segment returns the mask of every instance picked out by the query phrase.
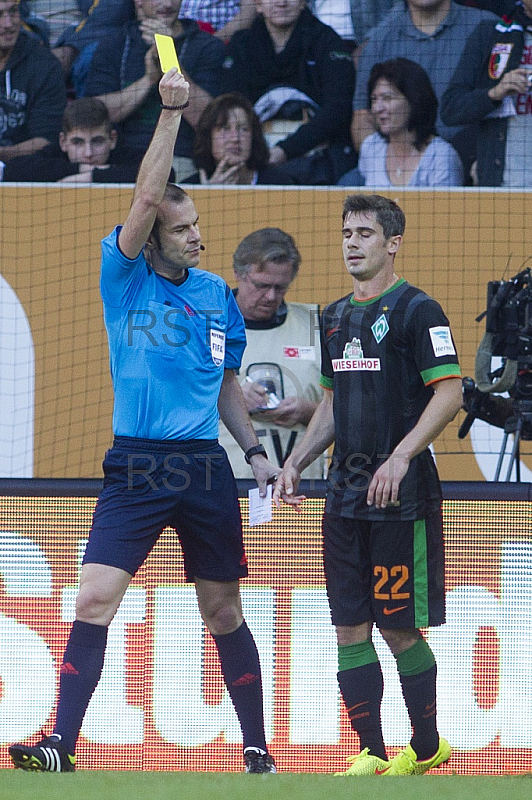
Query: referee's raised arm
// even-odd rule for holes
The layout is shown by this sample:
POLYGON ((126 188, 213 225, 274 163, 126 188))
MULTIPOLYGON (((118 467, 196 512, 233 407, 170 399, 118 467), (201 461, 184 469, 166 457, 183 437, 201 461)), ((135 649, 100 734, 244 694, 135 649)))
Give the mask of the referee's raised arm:
POLYGON ((188 104, 189 84, 175 67, 163 75, 159 83, 159 90, 162 102, 160 116, 151 141, 139 169, 132 205, 119 236, 119 248, 127 258, 135 259, 142 249, 152 229, 159 205, 162 201, 165 189, 172 167, 175 141, 178 133, 184 107, 188 104))

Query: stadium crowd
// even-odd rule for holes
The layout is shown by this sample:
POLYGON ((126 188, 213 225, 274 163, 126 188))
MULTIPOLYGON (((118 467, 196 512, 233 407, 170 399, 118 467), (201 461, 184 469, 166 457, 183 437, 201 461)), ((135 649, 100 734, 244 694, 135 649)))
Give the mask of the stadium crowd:
MULTIPOLYGON (((94 171, 94 158, 81 151, 62 154, 68 173, 50 171, 50 156, 61 158, 65 107, 82 98, 96 98, 105 105, 112 128, 113 151, 130 153, 129 164, 139 165, 159 115, 158 83, 162 74, 154 42, 155 32, 173 37, 183 73, 190 85, 190 101, 175 145, 173 169, 176 182, 366 186, 530 186, 532 178, 532 149, 529 145, 532 102, 532 0, 230 0, 77 0, 77 10, 61 31, 53 30, 52 18, 67 7, 66 0, 0 0, 0 107, 2 114, 0 165, 3 180, 49 180, 130 182, 130 171, 110 169, 94 171), (413 73, 426 98, 423 136, 419 133, 420 109, 408 91, 413 73), (237 92, 242 98, 232 111, 223 96, 237 92), (211 169, 204 169, 206 155, 218 147, 223 163, 209 155, 211 169)), ((76 133, 86 141, 95 125, 89 115, 76 133)))

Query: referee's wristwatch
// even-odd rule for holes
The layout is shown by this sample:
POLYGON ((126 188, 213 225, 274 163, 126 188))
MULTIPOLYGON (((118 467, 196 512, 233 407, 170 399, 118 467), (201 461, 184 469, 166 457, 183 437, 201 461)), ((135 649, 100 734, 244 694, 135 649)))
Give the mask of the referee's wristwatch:
POLYGON ((244 458, 247 464, 251 464, 250 459, 257 454, 261 454, 267 457, 266 450, 262 444, 258 444, 248 449, 244 454, 244 458))

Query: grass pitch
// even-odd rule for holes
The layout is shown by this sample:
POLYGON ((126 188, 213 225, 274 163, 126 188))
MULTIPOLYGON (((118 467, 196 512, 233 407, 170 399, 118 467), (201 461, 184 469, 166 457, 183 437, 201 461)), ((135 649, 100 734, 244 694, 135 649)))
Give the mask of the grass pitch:
POLYGON ((341 778, 320 774, 303 774, 253 775, 226 773, 158 772, 81 771, 71 774, 30 773, 19 770, 1 770, 0 775, 0 800, 137 800, 189 800, 299 800, 328 800, 331 796, 336 800, 383 800, 405 796, 410 800, 495 800, 529 800, 532 795, 532 773, 516 776, 484 777, 439 775, 385 778, 381 777, 341 778))

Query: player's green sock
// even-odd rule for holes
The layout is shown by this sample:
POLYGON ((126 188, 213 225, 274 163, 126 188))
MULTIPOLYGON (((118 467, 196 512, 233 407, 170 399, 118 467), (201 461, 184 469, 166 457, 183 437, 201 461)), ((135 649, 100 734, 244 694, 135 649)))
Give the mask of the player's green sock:
POLYGON ((411 745, 420 761, 429 759, 437 752, 439 744, 439 738, 436 725, 436 665, 433 653, 424 638, 420 638, 414 645, 402 653, 397 655, 396 659, 403 695, 408 711, 413 730, 411 745))
POLYGON ((372 641, 368 639, 362 643, 350 645, 338 645, 338 660, 339 670, 337 676, 340 689, 347 711, 352 728, 360 736, 360 749, 369 748, 371 754, 387 761, 386 752, 382 734, 380 710, 383 692, 383 679, 381 667, 372 641))

